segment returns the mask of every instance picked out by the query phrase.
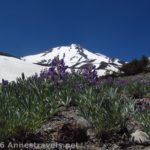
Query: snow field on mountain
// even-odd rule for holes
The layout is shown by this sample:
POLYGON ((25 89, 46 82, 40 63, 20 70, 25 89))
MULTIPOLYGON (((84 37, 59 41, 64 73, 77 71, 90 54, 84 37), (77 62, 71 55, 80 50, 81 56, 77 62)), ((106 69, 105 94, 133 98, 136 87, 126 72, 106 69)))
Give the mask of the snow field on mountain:
POLYGON ((3 79, 10 81, 12 81, 16 80, 17 77, 21 77, 21 74, 24 73, 26 77, 28 77, 34 75, 36 73, 40 73, 41 70, 45 68, 45 67, 33 64, 29 62, 26 62, 22 60, 16 58, 4 56, 0 56, 0 82, 3 79))

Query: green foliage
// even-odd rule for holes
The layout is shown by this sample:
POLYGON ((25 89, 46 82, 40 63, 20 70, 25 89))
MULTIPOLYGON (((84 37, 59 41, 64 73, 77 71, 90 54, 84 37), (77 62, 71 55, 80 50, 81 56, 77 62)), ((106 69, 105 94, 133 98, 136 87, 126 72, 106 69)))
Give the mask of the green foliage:
POLYGON ((132 82, 128 84, 128 85, 124 87, 125 94, 129 96, 129 97, 138 98, 143 98, 150 90, 150 86, 145 84, 141 82, 135 81, 136 82, 132 82))
POLYGON ((110 87, 110 88, 99 89, 90 88, 86 90, 85 94, 80 95, 79 108, 80 111, 82 116, 83 116, 91 122, 96 130, 98 134, 103 135, 101 134, 112 132, 110 131, 115 131, 125 127, 126 125, 126 121, 130 114, 131 115, 134 111, 134 105, 132 100, 131 99, 127 99, 124 97, 119 95, 118 92, 118 90, 119 89, 110 87))
POLYGON ((148 57, 144 56, 139 60, 135 59, 128 63, 123 65, 120 69, 120 71, 123 71, 124 73, 124 75, 134 75, 142 72, 146 72, 150 71, 149 69, 149 65, 150 63, 148 57))
MULTIPOLYGON (((116 80, 109 78, 99 82, 98 80, 96 85, 91 84, 79 73, 73 73, 65 76, 65 78, 61 79, 56 82, 49 78, 43 78, 31 77, 26 79, 24 75, 22 75, 22 78, 18 78, 16 82, 12 82, 7 85, 0 85, 0 140, 8 139, 11 136, 19 132, 18 129, 23 129, 27 132, 31 132, 40 126, 44 121, 58 112, 60 106, 64 106, 68 107, 74 105, 78 107, 82 116, 89 120, 100 135, 105 132, 109 132, 118 130, 126 126, 126 121, 130 115, 134 116, 138 115, 134 113, 134 103, 133 98, 141 98, 148 93, 150 93, 150 88, 149 83, 142 82, 137 80, 130 83, 126 81, 116 80)), ((143 114, 138 114, 140 116, 139 120, 145 124, 145 128, 150 134, 150 131, 148 130, 150 122, 150 117, 148 112, 143 114)))
POLYGON ((18 132, 18 128, 21 128, 26 130, 27 131, 31 132, 35 129, 40 126, 41 123, 58 112, 59 107, 62 105, 67 107, 73 104, 75 104, 75 99, 77 99, 77 92, 75 89, 75 85, 77 81, 81 83, 85 82, 81 76, 82 75, 76 74, 68 75, 65 79, 56 83, 50 79, 48 77, 48 79, 32 77, 26 79, 23 73, 22 77, 17 79, 17 80, 18 81, 9 83, 7 86, 0 86, 0 136, 0 140, 5 139, 6 139, 17 132, 18 132))
POLYGON ((135 118, 139 121, 144 125, 144 129, 146 133, 150 135, 150 109, 146 109, 142 112, 137 112, 135 116, 135 118))
POLYGON ((150 111, 147 111, 143 116, 142 114, 142 118, 139 120, 143 121, 144 126, 145 128, 145 132, 149 134, 150 136, 150 111))
POLYGON ((0 95, 0 117, 1 115, 0 122, 0 139, 4 139, 8 137, 15 132, 15 130, 19 127, 25 128, 31 130, 35 129, 36 128, 47 118, 51 116, 57 112, 57 109, 58 105, 52 93, 53 89, 50 85, 44 81, 42 81, 38 80, 38 81, 30 79, 26 80, 18 79, 16 83, 15 82, 9 83, 11 84, 6 87, 2 87, 0 95))

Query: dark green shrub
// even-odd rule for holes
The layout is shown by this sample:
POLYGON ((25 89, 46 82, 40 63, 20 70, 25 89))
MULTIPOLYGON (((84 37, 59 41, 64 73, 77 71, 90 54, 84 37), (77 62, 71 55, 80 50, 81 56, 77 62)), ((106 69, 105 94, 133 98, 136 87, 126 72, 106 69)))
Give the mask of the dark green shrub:
POLYGON ((149 67, 148 69, 150 63, 148 57, 144 56, 141 56, 143 57, 139 60, 135 59, 130 62, 123 65, 120 69, 120 71, 124 72, 124 75, 134 75, 139 73, 146 72, 150 71, 149 67))

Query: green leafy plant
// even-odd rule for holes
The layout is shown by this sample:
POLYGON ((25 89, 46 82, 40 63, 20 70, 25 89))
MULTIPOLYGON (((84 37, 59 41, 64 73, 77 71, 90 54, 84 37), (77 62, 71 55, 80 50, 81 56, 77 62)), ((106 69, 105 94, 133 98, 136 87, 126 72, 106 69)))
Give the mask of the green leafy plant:
POLYGON ((31 131, 32 130, 36 129, 44 120, 53 115, 57 112, 58 104, 58 103, 55 99, 53 94, 52 93, 53 89, 49 83, 42 80, 41 81, 31 80, 30 78, 26 80, 18 79, 16 83, 14 82, 10 83, 7 87, 1 87, 0 100, 0 117, 1 115, 0 122, 0 139, 6 139, 16 131, 17 131, 18 126, 27 129, 31 131))
POLYGON ((149 87, 145 84, 141 82, 137 81, 135 81, 128 84, 128 85, 124 87, 124 92, 125 90, 126 95, 130 96, 134 98, 143 98, 146 93, 148 93, 149 89, 149 87))
POLYGON ((99 91, 100 89, 99 93, 96 89, 89 88, 86 92, 85 94, 80 96, 79 107, 82 116, 83 116, 89 120, 93 125, 98 134, 102 135, 104 133, 118 130, 125 127, 126 125, 126 121, 131 114, 132 114, 134 110, 134 106, 132 101, 129 99, 124 98, 126 97, 119 96, 117 92, 119 90, 114 88, 103 89, 102 92, 100 88, 99 91))

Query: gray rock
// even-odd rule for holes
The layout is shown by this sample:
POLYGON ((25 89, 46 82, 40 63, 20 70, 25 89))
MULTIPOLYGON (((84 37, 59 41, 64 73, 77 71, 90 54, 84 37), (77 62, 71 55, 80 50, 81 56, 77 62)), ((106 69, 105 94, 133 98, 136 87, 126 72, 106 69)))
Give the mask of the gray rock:
POLYGON ((150 142, 149 137, 150 136, 146 133, 142 131, 138 130, 135 131, 135 132, 131 134, 131 141, 135 143, 142 144, 150 142))
POLYGON ((80 126, 81 129, 86 129, 91 128, 91 123, 90 125, 89 120, 88 122, 85 118, 81 117, 77 117, 76 119, 77 121, 76 122, 78 126, 80 126))

